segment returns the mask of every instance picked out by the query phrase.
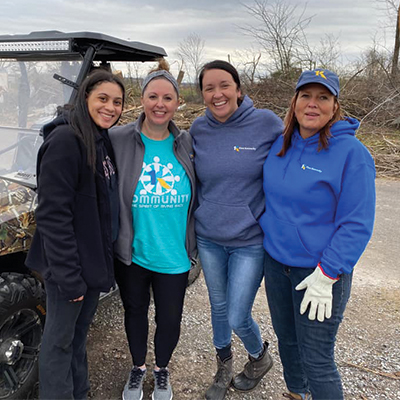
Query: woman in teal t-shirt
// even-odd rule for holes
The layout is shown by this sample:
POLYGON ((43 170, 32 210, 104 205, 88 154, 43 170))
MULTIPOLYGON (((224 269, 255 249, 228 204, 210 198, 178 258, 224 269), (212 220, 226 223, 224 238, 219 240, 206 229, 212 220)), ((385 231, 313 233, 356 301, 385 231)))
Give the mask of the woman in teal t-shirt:
POLYGON ((150 300, 150 286, 153 291, 156 315, 155 350, 154 384, 153 400, 173 399, 167 366, 179 339, 184 297, 190 268, 190 259, 195 256, 195 238, 192 212, 195 195, 195 180, 191 139, 188 132, 179 130, 171 120, 179 105, 179 91, 177 82, 168 71, 167 61, 161 60, 158 69, 153 71, 144 79, 142 91, 143 112, 136 122, 111 130, 110 137, 114 148, 119 178, 119 190, 121 202, 120 229, 115 249, 116 257, 115 272, 125 310, 125 326, 133 362, 133 367, 123 391, 123 400, 141 399, 143 395, 142 385, 146 374, 146 361, 148 330, 148 311, 150 300))

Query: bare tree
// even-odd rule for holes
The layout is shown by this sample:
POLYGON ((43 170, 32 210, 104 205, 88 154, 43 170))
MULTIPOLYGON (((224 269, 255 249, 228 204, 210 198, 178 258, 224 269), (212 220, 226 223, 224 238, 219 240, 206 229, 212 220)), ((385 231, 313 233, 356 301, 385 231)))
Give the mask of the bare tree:
MULTIPOLYGON (((357 66, 359 69, 363 68, 363 74, 367 79, 367 81, 376 83, 378 82, 381 84, 386 83, 384 78, 388 78, 390 71, 390 60, 388 56, 387 52, 383 51, 375 41, 372 46, 367 49, 361 54, 361 58, 357 66)), ((375 84, 373 89, 377 88, 375 84)), ((381 89, 382 93, 386 92, 381 89)))
POLYGON ((317 52, 317 59, 318 65, 316 66, 326 69, 336 70, 337 64, 341 53, 339 39, 338 37, 331 34, 326 34, 320 41, 320 45, 317 52))
POLYGON ((178 56, 182 61, 186 68, 186 74, 191 82, 195 80, 198 74, 203 63, 204 53, 204 49, 205 41, 198 34, 194 33, 190 33, 187 37, 182 40, 178 45, 178 56))
POLYGON ((304 50, 308 45, 304 31, 311 21, 313 17, 305 17, 306 8, 306 4, 301 11, 298 11, 297 6, 288 4, 283 0, 254 0, 254 5, 249 5, 243 4, 249 14, 255 18, 260 24, 255 25, 248 25, 240 28, 247 34, 253 37, 262 47, 272 60, 275 69, 285 75, 291 75, 295 68, 300 50, 304 50))
POLYGON ((392 61, 392 67, 391 72, 392 76, 396 76, 398 74, 399 68, 399 62, 400 42, 400 5, 398 2, 397 9, 396 29, 395 36, 395 40, 393 56, 392 61))
POLYGON ((126 64, 127 74, 128 78, 129 76, 129 82, 132 87, 137 86, 135 87, 140 87, 140 73, 141 67, 140 63, 136 62, 127 62, 126 64))
POLYGON ((390 23, 395 26, 395 41, 394 45, 392 58, 391 73, 392 77, 398 76, 399 70, 399 66, 400 44, 400 0, 376 0, 378 4, 383 4, 384 8, 387 13, 388 18, 390 23))
POLYGON ((238 50, 234 52, 235 58, 240 60, 236 66, 242 75, 242 79, 245 84, 249 86, 253 85, 257 79, 261 78, 259 68, 261 63, 262 55, 261 51, 253 47, 242 50, 238 50))
POLYGON ((310 69, 321 68, 327 69, 336 70, 337 63, 340 55, 340 44, 338 38, 331 34, 327 34, 322 38, 320 40, 319 44, 315 46, 310 46, 304 33, 303 46, 300 48, 296 49, 296 56, 299 67, 310 69))

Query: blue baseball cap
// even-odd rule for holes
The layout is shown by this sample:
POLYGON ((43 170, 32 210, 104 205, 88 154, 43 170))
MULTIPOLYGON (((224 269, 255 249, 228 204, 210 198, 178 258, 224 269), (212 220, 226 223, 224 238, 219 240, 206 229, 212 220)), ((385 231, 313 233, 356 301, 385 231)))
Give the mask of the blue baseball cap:
POLYGON ((302 86, 313 83, 318 83, 326 87, 334 96, 338 97, 340 91, 339 80, 338 76, 334 73, 328 70, 320 69, 313 70, 308 70, 303 72, 298 80, 296 87, 297 92, 302 86))

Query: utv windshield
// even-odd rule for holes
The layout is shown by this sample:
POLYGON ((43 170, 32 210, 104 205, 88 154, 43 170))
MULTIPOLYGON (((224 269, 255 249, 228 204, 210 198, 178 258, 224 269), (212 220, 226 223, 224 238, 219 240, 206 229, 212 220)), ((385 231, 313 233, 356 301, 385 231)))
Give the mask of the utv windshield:
POLYGON ((41 127, 55 117, 57 106, 63 105, 69 101, 73 88, 62 83, 53 77, 56 74, 73 82, 77 79, 82 64, 81 60, 57 61, 25 61, 0 59, 0 177, 19 182, 30 187, 36 187, 36 160, 38 150, 43 140, 40 131, 41 127))

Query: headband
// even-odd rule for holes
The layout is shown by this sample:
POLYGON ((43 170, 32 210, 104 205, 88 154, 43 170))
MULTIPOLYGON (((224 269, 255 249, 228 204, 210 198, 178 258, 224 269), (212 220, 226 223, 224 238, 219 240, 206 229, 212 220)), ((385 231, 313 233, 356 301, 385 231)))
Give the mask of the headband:
POLYGON ((156 78, 164 78, 168 80, 173 86, 179 97, 179 86, 177 81, 176 80, 168 71, 164 70, 159 70, 152 72, 145 77, 142 83, 142 96, 147 86, 150 82, 151 81, 156 78))

